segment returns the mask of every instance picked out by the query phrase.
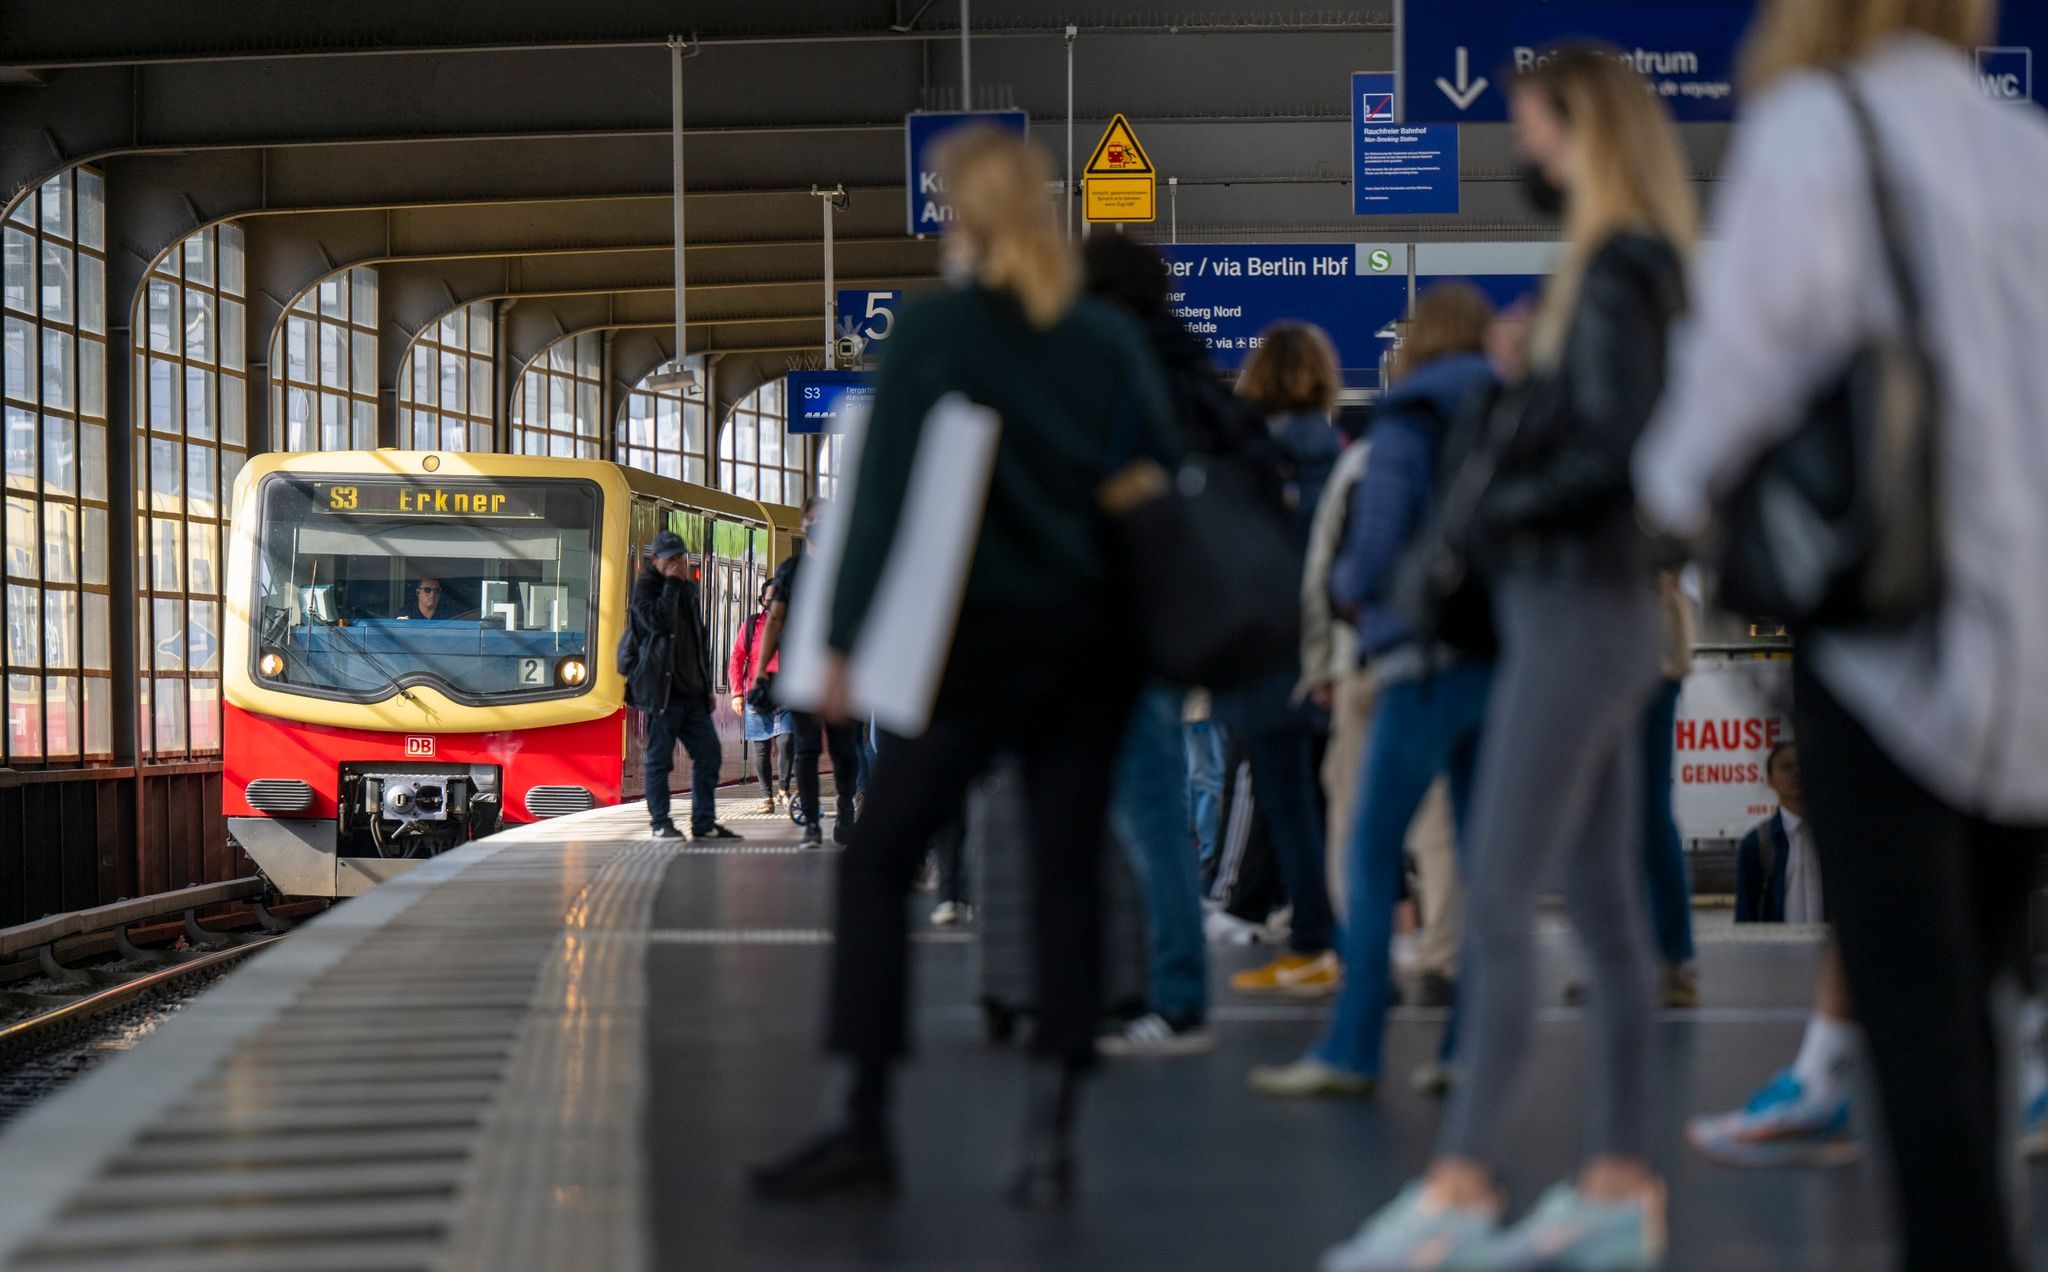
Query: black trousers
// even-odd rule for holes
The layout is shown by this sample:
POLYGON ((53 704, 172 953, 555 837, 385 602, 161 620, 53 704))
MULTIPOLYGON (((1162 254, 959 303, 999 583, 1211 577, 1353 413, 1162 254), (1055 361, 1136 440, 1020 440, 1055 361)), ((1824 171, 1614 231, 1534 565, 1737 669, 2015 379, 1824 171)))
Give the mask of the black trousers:
POLYGON ((1803 780, 1826 892, 1854 1005, 1865 1029, 1887 1127, 1892 1169, 1898 1188, 1905 1267, 1913 1272, 1966 1268, 1983 1272, 2018 1269, 1998 1143, 2004 1096, 1990 1005, 1992 983, 2003 973, 2023 976, 2029 887, 2048 832, 1993 824, 1961 814, 1912 780, 1803 665, 1795 670, 1795 712, 1803 780))
POLYGON ((1057 688, 1018 668, 1007 680, 1014 689, 973 710, 940 715, 921 738, 893 740, 880 751, 850 845, 840 861, 827 1043, 834 1053, 864 1061, 890 1061, 907 1054, 908 941, 906 899, 931 842, 957 814, 970 782, 1001 754, 1015 754, 1021 762, 1029 849, 1038 1008, 1033 1053, 1084 1065, 1092 1061, 1100 1017, 1103 925, 1101 856, 1113 768, 1135 692, 1135 677, 1120 691, 1074 682, 1057 688))
POLYGON ((820 760, 822 752, 830 750, 836 786, 836 816, 841 823, 851 827, 855 820, 854 799, 859 762, 860 726, 856 724, 827 725, 815 714, 791 711, 799 805, 803 812, 806 826, 820 826, 820 760))
POLYGON ((779 756, 780 786, 786 793, 791 786, 795 747, 794 736, 785 734, 753 742, 756 776, 761 785, 764 797, 768 795, 776 788, 776 770, 779 756))

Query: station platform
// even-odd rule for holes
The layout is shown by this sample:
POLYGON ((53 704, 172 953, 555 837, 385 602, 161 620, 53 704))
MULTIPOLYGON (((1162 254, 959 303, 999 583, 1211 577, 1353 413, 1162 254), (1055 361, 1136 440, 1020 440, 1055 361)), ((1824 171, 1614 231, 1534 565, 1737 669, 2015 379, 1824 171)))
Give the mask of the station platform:
MULTIPOLYGON (((1021 1052, 986 1042, 974 1002, 971 931, 924 929, 918 939, 920 1055, 899 1086, 904 1192, 893 1205, 770 1206, 746 1197, 742 1168, 814 1129, 827 1069, 817 1050, 834 850, 803 850, 788 819, 747 815, 759 802, 734 796, 722 813, 748 839, 718 846, 647 840, 641 809, 609 809, 511 831, 444 856, 324 915, 218 985, 144 1041, 16 1121, 0 1139, 0 1266, 28 1269, 418 1269, 1304 1269, 1425 1161, 1437 1108, 1400 1079, 1434 1048, 1442 1012, 1401 1009, 1390 1031, 1389 1087, 1372 1102, 1277 1103, 1246 1089, 1247 1067, 1297 1055, 1316 1033, 1325 1005, 1255 1001, 1218 990, 1218 1049, 1201 1057, 1107 1063, 1083 1114, 1080 1200, 1059 1214, 1016 1213, 1000 1197, 1021 1112, 1021 1052)), ((1663 1014, 1660 1027, 1673 1269, 1885 1268, 1888 1206, 1873 1162, 1830 1172, 1726 1170, 1691 1155, 1681 1141, 1685 1114, 1735 1104, 1797 1047, 1819 946, 1811 929, 1738 930, 1701 912, 1703 1008, 1663 1014)), ((1509 1183, 1523 1201, 1572 1167, 1579 1136, 1580 1012, 1546 1008, 1516 1113, 1509 1183)), ((1556 1003, 1572 961, 1567 934, 1549 924, 1542 944, 1547 1002, 1556 1003)), ((1217 983, 1267 951, 1215 948, 1217 983)), ((2048 1198, 2038 1173, 2030 1182, 2037 1213, 2048 1198)))

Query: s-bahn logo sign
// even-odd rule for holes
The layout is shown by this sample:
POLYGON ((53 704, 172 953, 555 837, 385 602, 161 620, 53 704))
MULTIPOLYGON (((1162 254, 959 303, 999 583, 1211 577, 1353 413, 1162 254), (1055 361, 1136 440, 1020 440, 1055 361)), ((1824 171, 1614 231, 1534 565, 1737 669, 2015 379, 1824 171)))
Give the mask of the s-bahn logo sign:
POLYGON ((436 755, 435 738, 431 736, 408 736, 405 740, 405 753, 408 758, 432 758, 436 755))

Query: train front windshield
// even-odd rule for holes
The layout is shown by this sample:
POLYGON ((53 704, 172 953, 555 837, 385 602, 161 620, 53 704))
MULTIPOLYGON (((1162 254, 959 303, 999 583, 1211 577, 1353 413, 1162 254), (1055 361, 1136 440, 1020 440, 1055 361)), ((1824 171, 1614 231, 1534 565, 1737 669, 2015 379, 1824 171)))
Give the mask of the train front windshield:
POLYGON ((582 481, 274 476, 265 481, 261 506, 252 671, 261 685, 327 697, 379 700, 410 684, 430 684, 468 702, 564 696, 581 692, 590 682, 600 507, 598 487, 582 481))

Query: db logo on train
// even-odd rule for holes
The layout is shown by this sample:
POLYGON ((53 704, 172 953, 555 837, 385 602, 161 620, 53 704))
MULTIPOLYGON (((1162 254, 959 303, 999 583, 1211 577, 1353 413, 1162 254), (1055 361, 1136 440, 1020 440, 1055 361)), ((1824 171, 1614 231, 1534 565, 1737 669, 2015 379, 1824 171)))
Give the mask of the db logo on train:
POLYGON ((405 740, 405 753, 408 758, 432 758, 435 754, 435 739, 431 736, 408 736, 405 740))

